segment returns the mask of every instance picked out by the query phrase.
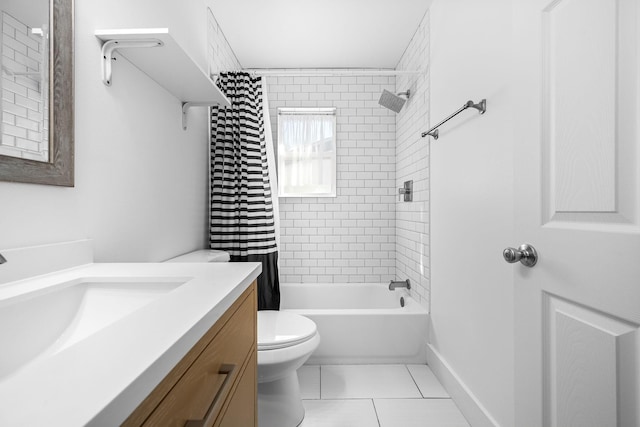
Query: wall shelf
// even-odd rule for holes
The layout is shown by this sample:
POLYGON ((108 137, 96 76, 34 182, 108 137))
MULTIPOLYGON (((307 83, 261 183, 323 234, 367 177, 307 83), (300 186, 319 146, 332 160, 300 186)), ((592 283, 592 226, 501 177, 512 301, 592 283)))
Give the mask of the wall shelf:
POLYGON ((182 102, 182 116, 183 128, 186 129, 186 111, 193 106, 230 106, 230 102, 209 77, 177 42, 169 33, 168 28, 154 28, 146 29, 96 30, 95 36, 103 42, 102 52, 103 70, 103 82, 109 87, 112 83, 112 76, 111 63, 113 59, 113 52, 116 51, 182 102))

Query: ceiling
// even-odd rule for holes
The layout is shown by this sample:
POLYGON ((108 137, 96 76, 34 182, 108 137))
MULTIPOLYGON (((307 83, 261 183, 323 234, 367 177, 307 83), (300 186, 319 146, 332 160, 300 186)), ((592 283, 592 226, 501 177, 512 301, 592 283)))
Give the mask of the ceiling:
POLYGON ((216 19, 243 68, 395 68, 418 27, 432 0, 216 0, 213 12, 216 19))

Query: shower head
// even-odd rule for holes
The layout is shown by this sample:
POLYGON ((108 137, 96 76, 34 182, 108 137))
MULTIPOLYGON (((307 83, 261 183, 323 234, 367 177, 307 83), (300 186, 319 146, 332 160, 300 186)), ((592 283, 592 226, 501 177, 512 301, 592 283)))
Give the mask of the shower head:
POLYGON ((393 111, 399 113, 403 107, 406 101, 410 96, 410 91, 402 92, 396 95, 384 89, 378 102, 380 105, 393 111), (400 96, 406 96, 406 99, 404 99, 400 96))

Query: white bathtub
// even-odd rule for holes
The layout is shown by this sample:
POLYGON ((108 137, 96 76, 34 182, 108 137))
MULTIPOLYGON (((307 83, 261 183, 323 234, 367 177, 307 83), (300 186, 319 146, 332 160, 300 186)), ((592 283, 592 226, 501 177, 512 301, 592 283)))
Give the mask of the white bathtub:
POLYGON ((311 318, 317 325, 321 338, 320 345, 310 358, 308 364, 426 363, 426 351, 428 320, 428 312, 413 299, 405 289, 389 290, 387 284, 308 284, 281 284, 281 309, 291 311, 311 318), (401 307, 401 297, 404 301, 404 307, 401 307))

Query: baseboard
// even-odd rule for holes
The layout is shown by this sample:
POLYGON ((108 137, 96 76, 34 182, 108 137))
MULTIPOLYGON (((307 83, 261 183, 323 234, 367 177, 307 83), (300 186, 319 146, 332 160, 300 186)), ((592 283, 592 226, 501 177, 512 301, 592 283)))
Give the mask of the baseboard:
POLYGON ((427 345, 427 358, 429 367, 450 395, 471 426, 474 427, 500 427, 498 423, 496 422, 446 361, 431 344, 427 345))

